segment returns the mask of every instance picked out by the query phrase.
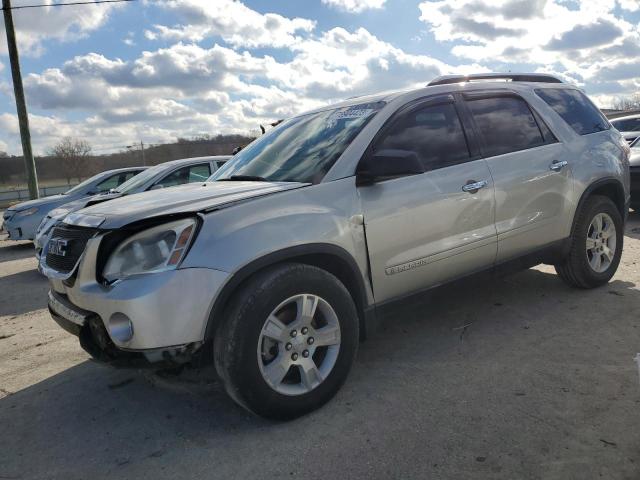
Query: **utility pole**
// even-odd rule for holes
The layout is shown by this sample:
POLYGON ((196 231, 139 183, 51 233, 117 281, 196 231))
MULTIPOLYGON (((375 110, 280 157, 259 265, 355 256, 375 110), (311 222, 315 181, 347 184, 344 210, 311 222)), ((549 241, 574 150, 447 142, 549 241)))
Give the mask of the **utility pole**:
POLYGON ((25 168, 27 176, 30 197, 34 199, 39 197, 39 193, 36 169, 32 151, 29 127, 29 123, 19 62, 19 58, 12 15, 11 4, 11 0, 2 0, 2 7, 3 11, 9 56, 10 60, 15 98, 16 102, 25 168))
POLYGON ((144 145, 142 141, 140 141, 141 150, 141 154, 143 166, 146 166, 144 150, 144 145))

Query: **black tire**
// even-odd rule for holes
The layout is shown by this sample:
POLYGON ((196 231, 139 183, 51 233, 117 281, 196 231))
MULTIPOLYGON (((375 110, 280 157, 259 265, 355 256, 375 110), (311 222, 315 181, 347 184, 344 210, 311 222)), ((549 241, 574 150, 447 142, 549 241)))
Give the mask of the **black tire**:
POLYGON ((297 417, 317 409, 333 397, 346 380, 357 351, 359 340, 359 324, 357 310, 347 289, 335 276, 317 267, 295 263, 287 263, 266 270, 249 279, 232 298, 225 312, 224 318, 217 329, 214 342, 214 357, 216 369, 225 386, 227 393, 239 404, 253 413, 267 418, 285 420, 297 417), (271 387, 263 377, 258 364, 257 349, 261 331, 269 314, 282 302, 292 297, 303 293, 316 295, 328 302, 336 314, 340 325, 340 345, 334 366, 325 379, 311 391, 293 396, 280 393, 271 387))
POLYGON ((607 197, 595 195, 586 200, 578 214, 570 242, 570 248, 569 253, 563 262, 555 265, 556 271, 565 283, 573 287, 585 289, 591 289, 606 284, 614 275, 618 267, 623 249, 624 227, 622 216, 613 201, 607 197), (607 269, 600 274, 590 267, 586 252, 586 246, 587 236, 591 222, 599 213, 606 213, 613 221, 616 233, 616 248, 613 259, 607 269))

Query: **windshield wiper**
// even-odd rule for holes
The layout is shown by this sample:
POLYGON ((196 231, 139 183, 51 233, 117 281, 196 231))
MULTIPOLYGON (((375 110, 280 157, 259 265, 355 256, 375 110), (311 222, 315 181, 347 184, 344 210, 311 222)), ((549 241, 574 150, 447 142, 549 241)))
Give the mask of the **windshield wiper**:
POLYGON ((257 181, 264 182, 269 181, 265 178, 260 176, 244 175, 231 175, 231 176, 227 178, 218 179, 215 181, 257 181))

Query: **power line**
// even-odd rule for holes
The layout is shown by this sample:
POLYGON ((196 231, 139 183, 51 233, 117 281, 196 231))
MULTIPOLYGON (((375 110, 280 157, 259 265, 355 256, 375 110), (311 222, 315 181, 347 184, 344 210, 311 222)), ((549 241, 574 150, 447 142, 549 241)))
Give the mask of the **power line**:
MULTIPOLYGON (((32 8, 56 7, 65 6, 83 5, 98 4, 113 3, 132 2, 138 0, 95 0, 93 1, 84 1, 61 3, 43 4, 21 5, 17 6, 13 6, 7 9, 13 10, 32 8)), ((1 10, 5 10, 4 6, 1 10)))

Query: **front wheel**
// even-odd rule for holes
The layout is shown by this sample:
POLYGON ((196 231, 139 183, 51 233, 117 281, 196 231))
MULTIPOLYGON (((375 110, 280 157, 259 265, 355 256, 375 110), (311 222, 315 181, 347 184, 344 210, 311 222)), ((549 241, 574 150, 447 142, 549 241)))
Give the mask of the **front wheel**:
POLYGON ((601 196, 593 196, 587 200, 579 213, 571 239, 570 252, 566 259, 562 263, 554 265, 560 277, 569 285, 580 288, 594 288, 608 282, 614 275, 618 267, 622 253, 624 232, 623 220, 616 206, 609 198, 601 196))
POLYGON ((319 407, 332 398, 346 379, 358 347, 358 318, 356 308, 348 291, 336 277, 321 269, 312 266, 292 263, 278 266, 261 273, 249 280, 231 301, 222 323, 217 330, 214 347, 215 365, 227 391, 234 400, 249 410, 264 417, 279 419, 295 418, 319 407))

